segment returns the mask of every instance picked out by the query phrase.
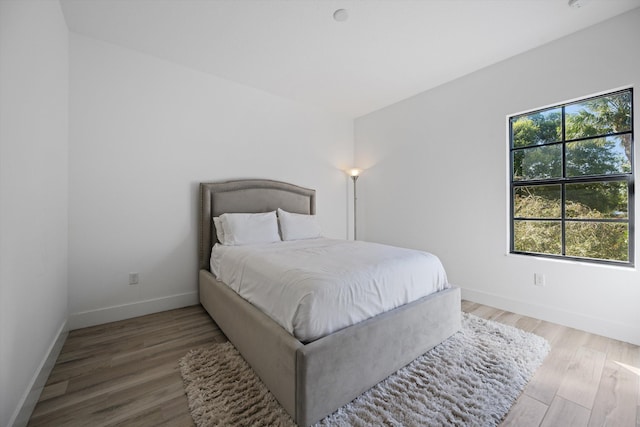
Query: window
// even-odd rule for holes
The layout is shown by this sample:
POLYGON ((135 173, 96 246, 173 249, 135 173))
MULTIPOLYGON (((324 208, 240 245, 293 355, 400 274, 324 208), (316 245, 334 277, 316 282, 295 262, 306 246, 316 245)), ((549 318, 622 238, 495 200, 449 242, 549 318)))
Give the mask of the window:
POLYGON ((572 259, 633 266, 634 244, 633 110, 633 89, 620 91, 510 117, 511 213, 511 253, 572 259))

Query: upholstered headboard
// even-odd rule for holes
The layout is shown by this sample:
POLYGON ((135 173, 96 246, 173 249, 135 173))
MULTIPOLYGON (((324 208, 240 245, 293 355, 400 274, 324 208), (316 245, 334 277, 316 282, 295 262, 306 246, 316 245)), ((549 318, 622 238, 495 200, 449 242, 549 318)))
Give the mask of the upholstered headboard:
POLYGON ((252 179, 221 182, 200 183, 199 257, 199 269, 209 269, 212 246, 218 241, 213 224, 213 217, 226 213, 257 213, 273 211, 280 208, 289 212, 305 214, 315 214, 315 190, 304 188, 288 183, 270 180, 252 179))

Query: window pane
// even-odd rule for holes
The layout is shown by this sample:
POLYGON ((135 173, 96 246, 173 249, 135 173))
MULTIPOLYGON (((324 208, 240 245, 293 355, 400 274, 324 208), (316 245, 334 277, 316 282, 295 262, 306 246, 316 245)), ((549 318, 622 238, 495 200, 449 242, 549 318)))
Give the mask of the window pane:
POLYGON ((592 175, 605 175, 631 172, 631 134, 622 135, 591 139, 568 143, 566 148, 567 174, 568 177, 592 175))
POLYGON ((567 105, 565 109, 566 139, 572 139, 604 135, 614 133, 630 131, 632 126, 631 117, 631 91, 626 91, 621 93, 604 96, 581 102, 567 105))
POLYGON ((555 178, 560 177, 562 172, 561 164, 562 160, 562 153, 560 144, 550 146, 536 147, 515 151, 513 153, 513 181, 555 178))
POLYGON ((629 234, 629 229, 626 223, 575 222, 574 222, 568 222, 566 226, 566 255, 570 256, 629 262, 629 242, 628 238, 629 234))
POLYGON ((561 255, 561 225, 559 221, 536 221, 516 220, 514 223, 514 251, 561 255))
POLYGON ((562 135, 562 122, 561 118, 562 112, 561 107, 526 115, 511 117, 512 133, 512 147, 516 148, 534 145, 539 145, 561 141, 562 135))
POLYGON ((594 219, 624 219, 628 218, 628 186, 626 181, 615 181, 613 182, 587 183, 571 184, 566 184, 566 217, 571 218, 594 219))
POLYGON ((514 190, 514 216, 521 218, 561 218, 561 185, 541 185, 539 186, 528 186, 516 187, 514 190))

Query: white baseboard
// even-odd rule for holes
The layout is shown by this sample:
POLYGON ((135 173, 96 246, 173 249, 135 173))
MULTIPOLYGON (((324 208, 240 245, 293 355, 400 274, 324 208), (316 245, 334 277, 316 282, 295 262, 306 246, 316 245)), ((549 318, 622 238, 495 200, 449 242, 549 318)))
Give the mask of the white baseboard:
POLYGON ((637 327, 610 321, 605 319, 597 318, 578 313, 563 310, 556 308, 503 297, 498 295, 469 289, 461 288, 463 299, 519 314, 528 316, 604 336, 636 345, 640 345, 640 334, 637 327))
POLYGON ((49 348, 39 367, 36 371, 15 412, 9 422, 8 426, 19 427, 26 427, 49 376, 54 366, 68 335, 68 328, 67 330, 68 321, 65 321, 60 327, 56 336, 49 348))
POLYGON ((197 291, 170 296, 135 302, 88 311, 73 313, 69 315, 69 329, 73 330, 145 315, 198 304, 199 302, 197 291))

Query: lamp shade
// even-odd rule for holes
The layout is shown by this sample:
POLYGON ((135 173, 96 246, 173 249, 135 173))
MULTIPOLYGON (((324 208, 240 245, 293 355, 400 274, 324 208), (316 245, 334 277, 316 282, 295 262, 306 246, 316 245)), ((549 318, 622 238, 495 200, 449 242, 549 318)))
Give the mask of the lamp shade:
POLYGON ((347 170, 348 175, 353 176, 351 177, 358 176, 364 171, 362 169, 353 167, 347 170))

